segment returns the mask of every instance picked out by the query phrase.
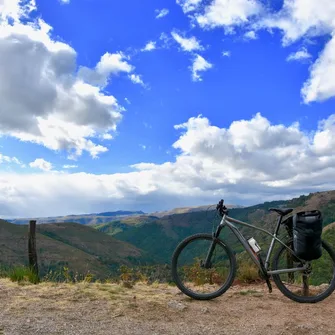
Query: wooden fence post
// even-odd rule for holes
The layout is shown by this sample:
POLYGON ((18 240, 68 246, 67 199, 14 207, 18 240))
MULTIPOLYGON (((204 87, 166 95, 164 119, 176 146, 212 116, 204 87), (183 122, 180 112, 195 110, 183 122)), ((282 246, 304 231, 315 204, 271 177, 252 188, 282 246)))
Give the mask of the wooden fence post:
POLYGON ((29 265, 32 270, 36 275, 38 278, 38 264, 37 260, 36 243, 36 220, 32 220, 30 221, 29 222, 29 226, 28 245, 28 249, 29 265))

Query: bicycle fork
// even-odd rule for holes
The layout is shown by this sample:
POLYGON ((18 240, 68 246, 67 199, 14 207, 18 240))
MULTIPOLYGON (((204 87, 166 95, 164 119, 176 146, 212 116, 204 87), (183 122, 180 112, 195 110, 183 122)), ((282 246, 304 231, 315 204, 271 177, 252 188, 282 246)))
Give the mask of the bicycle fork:
POLYGON ((211 264, 211 261, 210 261, 214 251, 217 241, 216 240, 216 236, 215 238, 214 236, 213 241, 208 251, 207 255, 205 259, 205 262, 202 264, 201 265, 206 269, 210 268, 211 264))

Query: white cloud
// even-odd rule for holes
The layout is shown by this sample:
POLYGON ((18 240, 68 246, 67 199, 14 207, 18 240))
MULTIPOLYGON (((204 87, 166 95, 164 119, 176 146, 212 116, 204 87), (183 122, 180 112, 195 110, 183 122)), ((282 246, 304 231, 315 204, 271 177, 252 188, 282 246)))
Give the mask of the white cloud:
POLYGON ((114 54, 106 53, 102 56, 100 60, 96 66, 94 70, 86 67, 81 67, 79 71, 79 77, 89 84, 105 87, 108 83, 108 79, 113 75, 117 75, 121 72, 129 73, 133 71, 134 67, 128 63, 129 57, 120 52, 114 54))
POLYGON ((181 6, 184 12, 184 13, 188 13, 193 11, 197 9, 203 0, 176 0, 176 3, 181 6))
POLYGON ((294 53, 292 53, 288 56, 286 60, 289 61, 302 61, 308 59, 309 59, 313 56, 307 51, 307 49, 303 47, 301 49, 294 53))
POLYGON ((102 90, 108 81, 109 77, 123 72, 130 73, 135 68, 128 63, 129 58, 120 52, 114 54, 108 53, 102 56, 94 70, 82 67, 77 75, 76 52, 69 44, 51 39, 52 27, 40 19, 36 21, 30 21, 27 15, 34 7, 34 1, 21 3, 14 0, 0 0, 1 15, 0 34, 0 99, 1 103, 0 124, 0 134, 14 137, 20 140, 35 143, 56 151, 67 150, 70 158, 75 158, 86 151, 94 158, 108 149, 94 141, 101 136, 99 135, 115 131, 118 124, 122 118, 123 107, 118 104, 116 98, 102 90), (24 15, 26 24, 19 21, 24 15), (13 24, 6 22, 10 17, 13 24))
POLYGON ((250 18, 260 14, 263 10, 262 6, 259 1, 255 0, 214 0, 205 8, 203 13, 195 15, 196 20, 200 26, 205 28, 226 27, 238 25, 242 25, 248 23, 250 18))
POLYGON ((330 98, 335 96, 335 35, 327 44, 317 60, 311 68, 310 73, 310 77, 303 87, 301 91, 305 104, 314 101, 323 101, 330 98))
POLYGON ((248 40, 253 40, 257 39, 257 36, 255 31, 251 30, 252 31, 249 31, 244 34, 244 38, 248 40))
POLYGON ((202 77, 200 76, 199 72, 203 72, 208 70, 212 68, 213 65, 207 61, 201 56, 197 54, 194 59, 193 64, 191 68, 192 74, 192 80, 195 81, 202 81, 202 77))
POLYGON ((73 169, 78 167, 78 165, 63 165, 63 168, 66 169, 73 169))
MULTIPOLYGON (((264 27, 272 29, 277 28, 283 31, 283 45, 285 46, 302 38, 309 38, 317 36, 331 35, 334 36, 335 30, 335 2, 331 0, 322 0, 318 1, 310 0, 285 0, 283 7, 278 13, 272 14, 264 18, 258 25, 260 28, 264 27)), ((304 102, 307 103, 314 101, 322 101, 335 96, 335 84, 334 80, 335 66, 335 40, 333 36, 310 69, 310 76, 303 86, 301 92, 304 102)))
POLYGON ((334 19, 335 15, 335 2, 332 0, 285 0, 282 9, 278 12, 264 17, 258 24, 261 27, 274 28, 278 28, 282 30, 284 34, 283 39, 283 44, 286 45, 295 41, 305 36, 315 36, 333 33, 335 27, 335 23, 334 19))
POLYGON ((24 167, 24 164, 19 160, 15 157, 12 157, 4 155, 0 153, 0 164, 7 163, 11 164, 12 163, 19 165, 23 167, 24 167))
MULTIPOLYGON (((335 34, 335 2, 331 0, 284 0, 282 7, 278 10, 263 7, 264 1, 258 0, 216 0, 206 1, 176 0, 191 20, 193 26, 195 22, 204 29, 211 29, 222 26, 226 35, 241 32, 245 40, 256 39, 258 30, 265 29, 271 32, 274 28, 283 32, 282 45, 286 46, 301 39, 309 40, 319 36, 327 36, 331 38, 310 70, 310 76, 301 89, 301 94, 304 102, 322 101, 335 96, 334 70, 335 66, 335 42, 333 42, 335 34), (236 30, 236 26, 243 29, 236 30)), ((310 55, 304 48, 288 56, 287 61, 310 59, 310 55)))
POLYGON ((112 140, 113 138, 113 136, 111 134, 107 133, 103 134, 102 134, 101 138, 105 140, 112 140))
POLYGON ((226 57, 230 57, 231 56, 231 52, 227 50, 222 52, 222 56, 226 57))
POLYGON ((140 147, 144 150, 146 150, 147 146, 142 144, 139 144, 140 147))
POLYGON ((203 50, 203 48, 198 40, 193 36, 189 38, 185 38, 175 32, 171 32, 171 34, 174 39, 181 47, 184 51, 188 51, 189 52, 199 50, 203 50))
POLYGON ((39 158, 34 161, 30 163, 29 164, 30 167, 39 169, 43 171, 51 171, 53 167, 51 163, 41 158, 39 158))
POLYGON ((253 204, 276 199, 285 199, 315 191, 335 189, 335 114, 324 120, 311 132, 303 131, 297 122, 291 125, 273 124, 266 118, 258 114, 247 120, 236 120, 226 128, 221 128, 211 124, 207 118, 200 116, 191 118, 184 123, 174 127, 181 134, 173 146, 178 152, 175 160, 161 164, 146 162, 133 165, 134 172, 97 175, 86 173, 36 173, 26 174, 4 173, 0 175, 0 214, 10 216, 35 216, 62 215, 70 213, 83 213, 130 208, 148 211, 179 206, 214 202, 223 197, 227 203, 253 204))
POLYGON ((135 84, 138 84, 142 86, 146 86, 145 85, 142 79, 141 80, 141 76, 136 74, 133 74, 129 75, 130 80, 135 84))
POLYGON ((5 19, 5 21, 9 18, 15 20, 13 21, 18 22, 20 18, 29 16, 30 13, 36 9, 36 5, 35 0, 28 0, 24 1, 20 0, 0 0, 0 21, 5 19))
POLYGON ((152 41, 149 41, 141 51, 151 51, 156 49, 156 42, 152 41))
POLYGON ((131 103, 129 99, 127 98, 124 99, 127 103, 128 104, 130 105, 131 103))
POLYGON ((70 2, 70 0, 60 0, 61 3, 65 4, 69 4, 70 2))
POLYGON ((157 15, 156 14, 156 19, 159 19, 164 17, 168 15, 169 14, 169 10, 165 8, 164 9, 158 10, 159 9, 155 10, 155 11, 157 15))

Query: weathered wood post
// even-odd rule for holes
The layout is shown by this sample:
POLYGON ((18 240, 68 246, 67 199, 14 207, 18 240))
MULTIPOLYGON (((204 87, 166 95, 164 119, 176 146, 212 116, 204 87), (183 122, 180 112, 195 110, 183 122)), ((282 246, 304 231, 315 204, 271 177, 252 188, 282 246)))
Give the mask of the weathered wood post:
POLYGON ((30 268, 36 275, 38 278, 38 264, 37 260, 36 243, 36 220, 30 220, 29 223, 28 245, 28 249, 29 265, 30 268))

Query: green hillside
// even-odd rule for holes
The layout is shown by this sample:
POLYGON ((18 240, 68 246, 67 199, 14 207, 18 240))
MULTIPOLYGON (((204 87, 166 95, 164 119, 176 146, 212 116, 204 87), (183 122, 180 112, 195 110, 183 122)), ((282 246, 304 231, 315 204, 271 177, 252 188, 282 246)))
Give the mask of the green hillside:
POLYGON ((120 220, 114 220, 105 224, 93 225, 93 227, 101 232, 105 233, 109 235, 114 235, 120 232, 126 231, 127 230, 134 226, 136 226, 153 222, 158 219, 157 217, 153 216, 134 216, 132 217, 128 217, 124 219, 120 220))
MULTIPOLYGON (((59 223, 55 224, 49 224, 37 225, 37 230, 36 241, 39 265, 42 275, 51 270, 57 270, 65 266, 73 271, 81 274, 92 273, 101 278, 107 277, 112 272, 122 264, 129 265, 140 262, 144 254, 141 250, 125 242, 120 241, 108 235, 86 226, 74 223, 59 223)), ((9 267, 17 265, 27 265, 28 226, 24 225, 16 225, 0 220, 0 265, 4 267, 9 267)))

